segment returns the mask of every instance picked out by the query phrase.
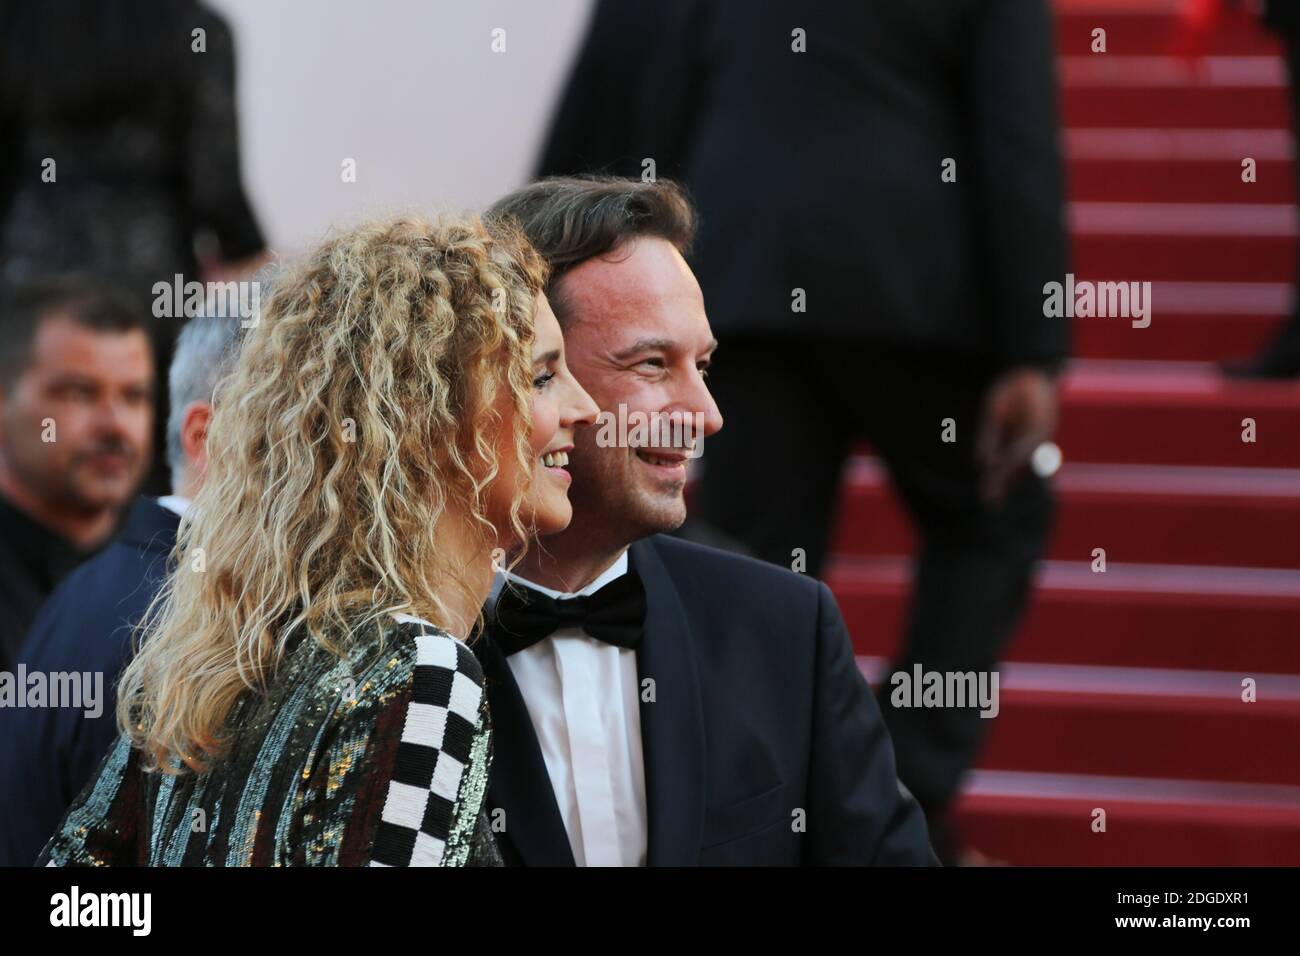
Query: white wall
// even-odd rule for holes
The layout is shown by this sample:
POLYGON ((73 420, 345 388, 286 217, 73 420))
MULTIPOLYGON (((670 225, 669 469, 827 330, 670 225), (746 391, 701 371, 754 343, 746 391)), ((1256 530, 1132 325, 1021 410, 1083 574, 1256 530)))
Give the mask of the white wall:
POLYGON ((389 211, 413 209, 430 213, 478 208, 527 179, 589 16, 592 0, 205 0, 230 21, 237 46, 241 144, 245 184, 270 245, 281 255, 292 255, 320 237, 330 226, 389 211), (356 160, 357 182, 340 181, 344 157, 356 160), (506 52, 492 52, 492 29, 505 29, 506 52))

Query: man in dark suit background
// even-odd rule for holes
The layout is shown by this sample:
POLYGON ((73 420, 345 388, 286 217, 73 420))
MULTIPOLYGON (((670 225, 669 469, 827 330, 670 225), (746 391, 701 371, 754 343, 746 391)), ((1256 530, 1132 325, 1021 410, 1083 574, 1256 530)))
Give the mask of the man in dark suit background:
POLYGON ((154 363, 140 310, 98 281, 66 276, 35 280, 5 290, 0 305, 0 671, 11 671, 22 639, 41 604, 65 575, 100 549, 111 538, 150 466, 149 436, 153 426, 154 363))
POLYGON ((179 337, 169 373, 169 416, 166 439, 173 494, 160 499, 137 497, 119 535, 98 555, 72 572, 42 606, 18 656, 28 673, 101 673, 106 693, 98 717, 91 718, 76 708, 0 708, 0 865, 31 866, 68 807, 93 775, 117 734, 115 685, 131 654, 133 630, 164 581, 181 516, 201 485, 207 462, 205 443, 215 386, 233 367, 242 330, 240 319, 200 315, 186 324, 179 337))
MULTIPOLYGON (((1264 349, 1248 360, 1224 363, 1226 373, 1235 377, 1293 379, 1300 376, 1300 298, 1293 296, 1292 312, 1278 327, 1264 349)), ((1287 65, 1293 139, 1300 134, 1300 4, 1293 0, 1265 0, 1261 14, 1264 25, 1278 33, 1284 46, 1287 65)), ((1293 163, 1296 202, 1300 204, 1300 164, 1293 163)), ((1292 285, 1300 288, 1300 248, 1292 285)))
POLYGON ((547 294, 565 332, 566 361, 607 417, 603 426, 579 431, 569 457, 574 515, 568 530, 533 544, 489 609, 489 634, 475 646, 484 666, 494 721, 494 758, 488 798, 506 861, 531 864, 638 865, 751 864, 932 864, 922 811, 897 781, 889 735, 857 663, 839 610, 825 585, 786 569, 661 535, 684 522, 685 464, 695 445, 724 424, 704 381, 715 344, 698 285, 682 257, 695 229, 692 209, 682 193, 670 184, 574 179, 536 183, 498 201, 488 216, 517 219, 553 269, 547 294), (621 437, 668 419, 685 426, 654 439, 621 437))
MULTIPOLYGON (((600 2, 542 154, 541 175, 594 171, 681 178, 699 205, 701 230, 692 261, 723 351, 710 385, 730 424, 710 443, 698 512, 760 558, 821 573, 843 464, 855 441, 869 439, 917 526, 921 543, 901 671, 988 672, 1018 620, 1051 523, 1052 501, 1047 485, 1026 467, 1033 451, 1053 434, 1057 411, 1055 377, 1068 353, 1067 320, 1044 317, 1044 283, 1063 280, 1067 268, 1050 22, 1046 0, 888 0, 806 5, 769 0, 677 0, 649 6, 600 2)), ((881 699, 897 750, 901 777, 925 807, 940 856, 956 860, 959 847, 944 818, 987 728, 974 708, 893 709, 885 682, 881 699)))

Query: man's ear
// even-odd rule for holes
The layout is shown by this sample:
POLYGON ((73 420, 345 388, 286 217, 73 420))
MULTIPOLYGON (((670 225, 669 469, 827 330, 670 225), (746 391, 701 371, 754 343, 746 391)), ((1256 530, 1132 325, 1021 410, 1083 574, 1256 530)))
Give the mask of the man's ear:
POLYGON ((180 432, 181 447, 189 474, 199 480, 205 472, 208 459, 206 447, 207 432, 213 412, 212 405, 203 401, 195 401, 186 406, 182 416, 180 432))

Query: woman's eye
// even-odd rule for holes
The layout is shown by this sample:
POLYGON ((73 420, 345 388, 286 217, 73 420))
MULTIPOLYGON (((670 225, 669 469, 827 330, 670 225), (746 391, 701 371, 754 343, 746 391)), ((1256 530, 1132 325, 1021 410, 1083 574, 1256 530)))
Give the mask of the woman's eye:
POLYGON ((555 377, 555 373, 547 373, 534 379, 533 386, 538 390, 545 388, 550 381, 555 377))

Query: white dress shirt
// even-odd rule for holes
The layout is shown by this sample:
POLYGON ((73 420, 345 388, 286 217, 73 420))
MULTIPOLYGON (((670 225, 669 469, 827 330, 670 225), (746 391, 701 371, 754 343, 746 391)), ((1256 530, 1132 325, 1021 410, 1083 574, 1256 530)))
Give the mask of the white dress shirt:
MULTIPOLYGON (((532 721, 576 863, 580 866, 644 866, 647 852, 647 822, 636 652, 588 637, 580 628, 566 628, 507 658, 532 721)), ((558 599, 589 595, 627 572, 628 560, 626 552, 606 572, 576 594, 553 591, 507 573, 506 578, 558 599)))
POLYGON ((156 500, 158 504, 180 517, 184 517, 185 513, 191 504, 191 500, 182 496, 173 494, 159 497, 156 500))

